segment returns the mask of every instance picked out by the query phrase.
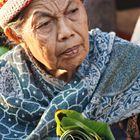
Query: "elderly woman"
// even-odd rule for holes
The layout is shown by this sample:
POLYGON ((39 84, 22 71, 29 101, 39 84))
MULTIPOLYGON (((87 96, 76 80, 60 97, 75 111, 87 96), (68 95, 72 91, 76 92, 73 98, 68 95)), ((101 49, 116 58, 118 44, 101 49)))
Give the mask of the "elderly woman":
POLYGON ((117 130, 118 134, 113 133, 115 137, 119 139, 125 139, 129 137, 133 138, 139 138, 139 125, 137 122, 139 118, 138 114, 140 113, 140 79, 140 47, 136 45, 115 36, 115 32, 107 33, 102 32, 98 29, 95 29, 88 32, 87 18, 85 10, 81 0, 9 0, 6 2, 1 2, 0 17, 0 24, 6 35, 18 45, 1 57, 0 62, 0 140, 32 140, 55 139, 56 135, 56 126, 54 118, 54 114, 57 109, 68 109, 75 110, 82 113, 85 116, 90 119, 106 122, 111 125, 112 131, 117 130), (122 129, 118 129, 120 125, 122 129))

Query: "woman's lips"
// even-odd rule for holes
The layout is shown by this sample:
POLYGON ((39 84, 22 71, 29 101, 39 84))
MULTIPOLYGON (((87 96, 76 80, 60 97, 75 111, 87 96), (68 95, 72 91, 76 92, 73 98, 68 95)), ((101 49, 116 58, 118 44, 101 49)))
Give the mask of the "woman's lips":
POLYGON ((63 56, 64 55, 71 57, 74 56, 78 54, 80 45, 76 45, 78 46, 75 46, 71 48, 70 48, 63 52, 63 56))

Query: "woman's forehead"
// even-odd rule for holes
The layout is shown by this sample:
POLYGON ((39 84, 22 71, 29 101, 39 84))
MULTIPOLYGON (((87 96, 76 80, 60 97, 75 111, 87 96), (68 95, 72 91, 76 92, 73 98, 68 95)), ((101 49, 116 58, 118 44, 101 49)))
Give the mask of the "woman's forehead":
POLYGON ((35 7, 40 7, 50 9, 52 10, 57 8, 58 9, 64 9, 67 5, 73 1, 74 2, 78 0, 42 0, 44 1, 38 0, 34 0, 31 5, 30 7, 37 8, 35 7))
POLYGON ((81 3, 81 1, 79 0, 33 0, 33 1, 30 6, 26 9, 25 14, 26 16, 24 17, 28 16, 26 14, 27 13, 30 15, 39 15, 37 14, 47 12, 48 15, 55 15, 60 13, 58 12, 61 12, 65 11, 65 8, 66 10, 69 6, 73 8, 76 4, 81 3))
POLYGON ((44 4, 50 7, 55 6, 59 7, 57 6, 62 7, 69 4, 69 3, 73 3, 77 2, 75 3, 82 1, 80 0, 33 0, 29 7, 39 5, 44 4))

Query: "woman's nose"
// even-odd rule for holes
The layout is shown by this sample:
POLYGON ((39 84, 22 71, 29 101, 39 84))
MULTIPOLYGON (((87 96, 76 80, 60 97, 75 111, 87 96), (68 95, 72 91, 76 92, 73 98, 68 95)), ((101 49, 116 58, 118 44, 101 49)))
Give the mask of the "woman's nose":
POLYGON ((71 24, 70 24, 63 19, 62 19, 58 21, 58 27, 57 32, 58 30, 58 40, 61 41, 67 40, 69 37, 74 36, 74 33, 71 27, 71 24))

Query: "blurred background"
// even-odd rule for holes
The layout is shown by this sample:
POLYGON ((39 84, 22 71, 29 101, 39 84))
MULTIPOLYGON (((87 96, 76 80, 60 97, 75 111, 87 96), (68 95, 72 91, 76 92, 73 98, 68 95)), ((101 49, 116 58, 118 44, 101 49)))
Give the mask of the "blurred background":
POLYGON ((108 31, 107 32, 111 31, 115 31, 117 34, 119 36, 125 39, 130 40, 133 33, 134 28, 139 16, 140 16, 140 0, 85 0, 84 2, 88 15, 89 19, 89 23, 90 29, 97 27, 98 27, 104 31, 108 31))

